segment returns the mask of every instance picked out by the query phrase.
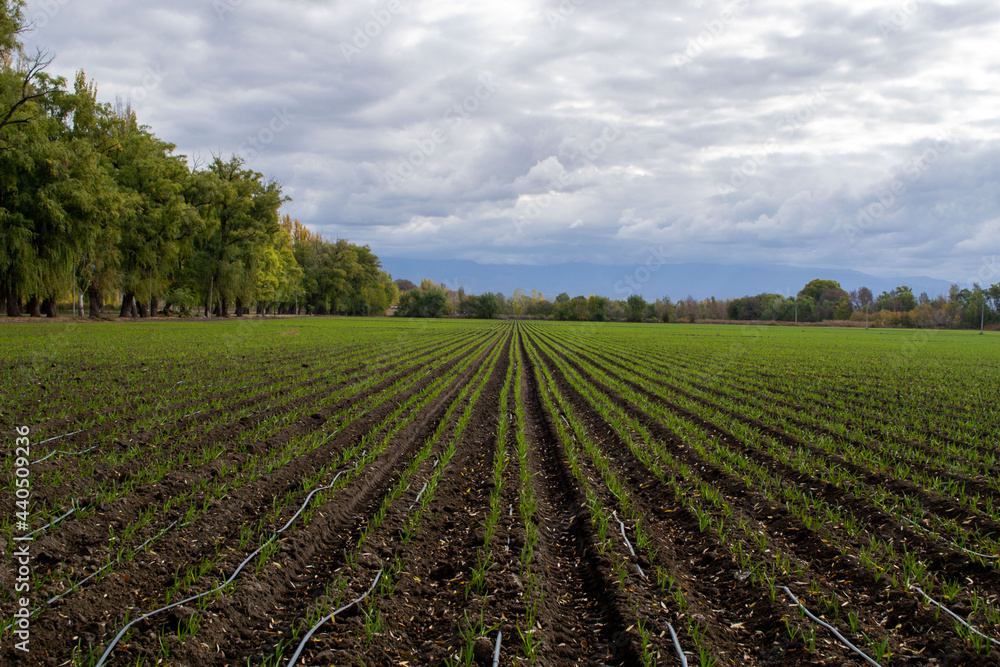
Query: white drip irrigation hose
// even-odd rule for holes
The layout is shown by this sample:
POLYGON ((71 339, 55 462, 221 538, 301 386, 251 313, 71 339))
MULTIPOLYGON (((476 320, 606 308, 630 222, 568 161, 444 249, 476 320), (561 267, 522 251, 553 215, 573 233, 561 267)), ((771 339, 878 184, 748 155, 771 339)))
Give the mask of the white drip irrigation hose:
POLYGON ((668 621, 667 626, 673 642, 674 647, 678 655, 682 667, 688 667, 687 659, 681 647, 675 631, 671 624, 668 621))
POLYGON ((576 438, 575 433, 572 432, 572 428, 571 425, 563 414, 559 414, 560 418, 562 419, 565 424, 567 429, 570 429, 570 434, 574 441, 575 442, 576 442, 576 438))
POLYGON ((873 667, 882 667, 879 664, 850 642, 844 637, 832 626, 823 621, 811 613, 795 596, 787 586, 779 586, 792 600, 811 620, 827 629, 843 644, 857 654, 873 667))
POLYGON ((916 586, 911 586, 911 589, 921 593, 925 599, 941 609, 955 620, 977 635, 987 640, 995 645, 1000 646, 1000 642, 983 634, 974 628, 967 622, 949 609, 932 598, 920 588, 916 586))
MULTIPOLYGON (((62 593, 51 598, 42 606, 40 606, 33 610, 29 618, 32 618, 47 606, 51 606, 55 602, 68 595, 88 581, 99 575, 105 570, 109 568, 113 563, 109 562, 98 570, 75 584, 70 588, 62 593)), ((179 522, 175 521, 155 536, 149 539, 137 548, 136 552, 140 551, 145 548, 148 544, 156 540, 175 526, 179 522)), ((0 635, 5 633, 16 625, 12 623, 1 630, 0 635)))
POLYGON ((44 526, 26 534, 22 539, 27 538, 55 525, 75 512, 79 509, 74 500, 73 507, 69 511, 44 526))
POLYGON ((423 486, 423 487, 414 501, 409 508, 412 510, 415 505, 419 503, 421 498, 423 494, 426 490, 428 484, 426 481, 423 486))
POLYGON ((77 434, 81 432, 86 429, 82 429, 76 431, 58 436, 52 437, 37 443, 35 443, 35 446, 41 445, 51 441, 77 434))
POLYGON ((499 665, 501 647, 502 635, 502 631, 498 630, 493 657, 493 667, 498 667, 499 665))
POLYGON ((378 583, 384 571, 380 570, 369 589, 360 597, 341 607, 323 618, 313 626, 300 643, 288 663, 287 667, 292 667, 299 657, 304 649, 306 644, 315 632, 326 622, 345 610, 366 599, 374 589, 378 583))
MULTIPOLYGON (((614 511, 613 515, 620 525, 622 537, 632 556, 635 560, 637 558, 634 550, 630 542, 627 537, 624 524, 614 511)), ((635 565, 639 573, 644 579, 647 578, 640 565, 636 561, 635 565)))
POLYGON ((29 463, 33 465, 43 462, 57 454, 76 455, 81 455, 98 448, 98 446, 94 446, 85 450, 79 451, 54 450, 42 458, 29 463))
POLYGON ((625 525, 617 515, 616 512, 613 512, 613 516, 620 525, 621 534, 625 543, 629 550, 634 559, 636 555, 632 546, 626 535, 625 525))
POLYGON ((947 542, 962 551, 979 557, 984 559, 995 560, 1000 559, 1000 555, 990 555, 984 554, 971 550, 965 548, 952 540, 948 539, 929 530, 910 520, 905 517, 900 517, 905 521, 915 527, 931 536, 947 542))
MULTIPOLYGON (((421 498, 423 494, 426 490, 429 482, 425 482, 421 490, 413 503, 408 508, 412 510, 414 506, 419 503, 421 498)), ((432 468, 437 468, 440 459, 436 458, 432 468)))
POLYGON ((100 667, 104 664, 119 641, 130 628, 139 622, 159 613, 188 603, 214 593, 226 587, 235 579, 245 566, 294 522, 302 512, 316 493, 332 488, 343 473, 341 470, 328 485, 312 490, 300 508, 281 529, 277 530, 270 538, 247 557, 234 571, 224 583, 212 589, 160 608, 150 612, 126 624, 114 638, 101 656, 95 667, 100 667))

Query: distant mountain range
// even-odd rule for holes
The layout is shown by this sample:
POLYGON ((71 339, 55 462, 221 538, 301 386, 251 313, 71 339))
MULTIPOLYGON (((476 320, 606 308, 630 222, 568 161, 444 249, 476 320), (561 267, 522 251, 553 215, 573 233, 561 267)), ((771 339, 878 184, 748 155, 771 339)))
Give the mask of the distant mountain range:
POLYGON ((719 265, 706 263, 658 264, 653 258, 648 265, 604 265, 581 263, 546 265, 481 264, 466 260, 435 260, 382 257, 382 265, 396 279, 408 279, 418 284, 425 277, 456 291, 462 285, 469 294, 496 292, 510 296, 519 287, 528 295, 535 289, 551 300, 563 291, 572 296, 596 294, 621 300, 636 292, 648 300, 669 296, 675 300, 692 296, 697 299, 715 297, 720 299, 746 296, 767 292, 793 296, 809 281, 816 278, 837 280, 848 292, 866 285, 876 295, 902 285, 908 285, 916 295, 926 291, 931 298, 948 293, 950 282, 927 277, 879 277, 852 270, 833 268, 808 268, 788 266, 719 265))

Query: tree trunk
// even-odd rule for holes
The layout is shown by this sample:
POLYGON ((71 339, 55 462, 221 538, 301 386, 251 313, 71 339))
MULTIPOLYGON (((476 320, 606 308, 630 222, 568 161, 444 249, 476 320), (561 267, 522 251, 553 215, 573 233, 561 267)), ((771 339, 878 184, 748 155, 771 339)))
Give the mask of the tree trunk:
POLYGON ((145 318, 149 316, 147 310, 149 305, 141 301, 136 304, 135 308, 138 312, 138 316, 141 318, 145 318))
POLYGON ((227 297, 223 296, 220 296, 220 317, 228 317, 229 315, 228 309, 229 305, 227 297))
POLYGON ((21 306, 21 300, 19 296, 15 294, 13 290, 8 289, 5 296, 6 306, 6 312, 8 317, 20 317, 22 313, 21 306))
POLYGON ((100 319, 102 304, 102 296, 100 290, 98 289, 93 284, 88 287, 87 291, 89 302, 90 311, 89 315, 90 319, 100 319))
POLYGON ((135 301, 133 292, 127 291, 123 296, 119 317, 123 318, 128 317, 136 317, 135 301))
POLYGON ((58 316, 56 309, 56 300, 55 296, 49 296, 44 299, 41 306, 42 310, 48 318, 54 318, 58 316))
POLYGON ((210 312, 214 310, 214 274, 210 279, 210 283, 206 297, 204 314, 206 318, 208 317, 210 312))
POLYGON ((29 299, 27 306, 28 313, 30 317, 41 317, 40 302, 37 294, 33 294, 29 299))
POLYGON ((241 298, 237 297, 235 307, 236 313, 236 317, 241 317, 244 313, 244 309, 243 304, 241 298))
POLYGON ((159 307, 158 296, 151 296, 150 303, 150 317, 154 317, 158 314, 159 307))

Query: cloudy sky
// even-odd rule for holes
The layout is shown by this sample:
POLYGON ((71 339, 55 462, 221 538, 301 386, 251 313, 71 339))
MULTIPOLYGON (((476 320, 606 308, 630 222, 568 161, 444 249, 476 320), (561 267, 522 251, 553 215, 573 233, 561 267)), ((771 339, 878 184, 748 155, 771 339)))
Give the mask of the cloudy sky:
POLYGON ((1000 281, 1000 48, 1000 8, 994 0, 652 1, 532 0, 474 3, 445 0, 148 0, 28 0, 37 28, 25 41, 55 53, 52 71, 69 76, 83 68, 107 101, 126 96, 155 133, 195 159, 241 152, 255 169, 279 181, 292 199, 285 211, 327 236, 369 244, 379 256, 466 259, 487 263, 638 262, 662 248, 674 262, 765 263, 849 268, 879 275, 925 275, 962 282, 1000 281))

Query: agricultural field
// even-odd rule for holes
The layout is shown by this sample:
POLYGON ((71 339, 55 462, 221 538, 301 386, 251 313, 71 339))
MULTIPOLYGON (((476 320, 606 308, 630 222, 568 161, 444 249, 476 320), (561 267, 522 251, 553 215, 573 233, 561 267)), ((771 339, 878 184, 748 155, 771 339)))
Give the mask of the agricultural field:
POLYGON ((505 665, 1000 665, 1000 337, 968 333, 766 327, 314 318, 270 321, 0 324, 3 460, 0 501, 0 663, 14 665, 505 665), (18 551, 30 534, 30 654, 18 650, 18 551), (19 479, 30 479, 29 516, 19 503, 19 479), (31 451, 17 451, 16 436, 27 431, 31 451))

